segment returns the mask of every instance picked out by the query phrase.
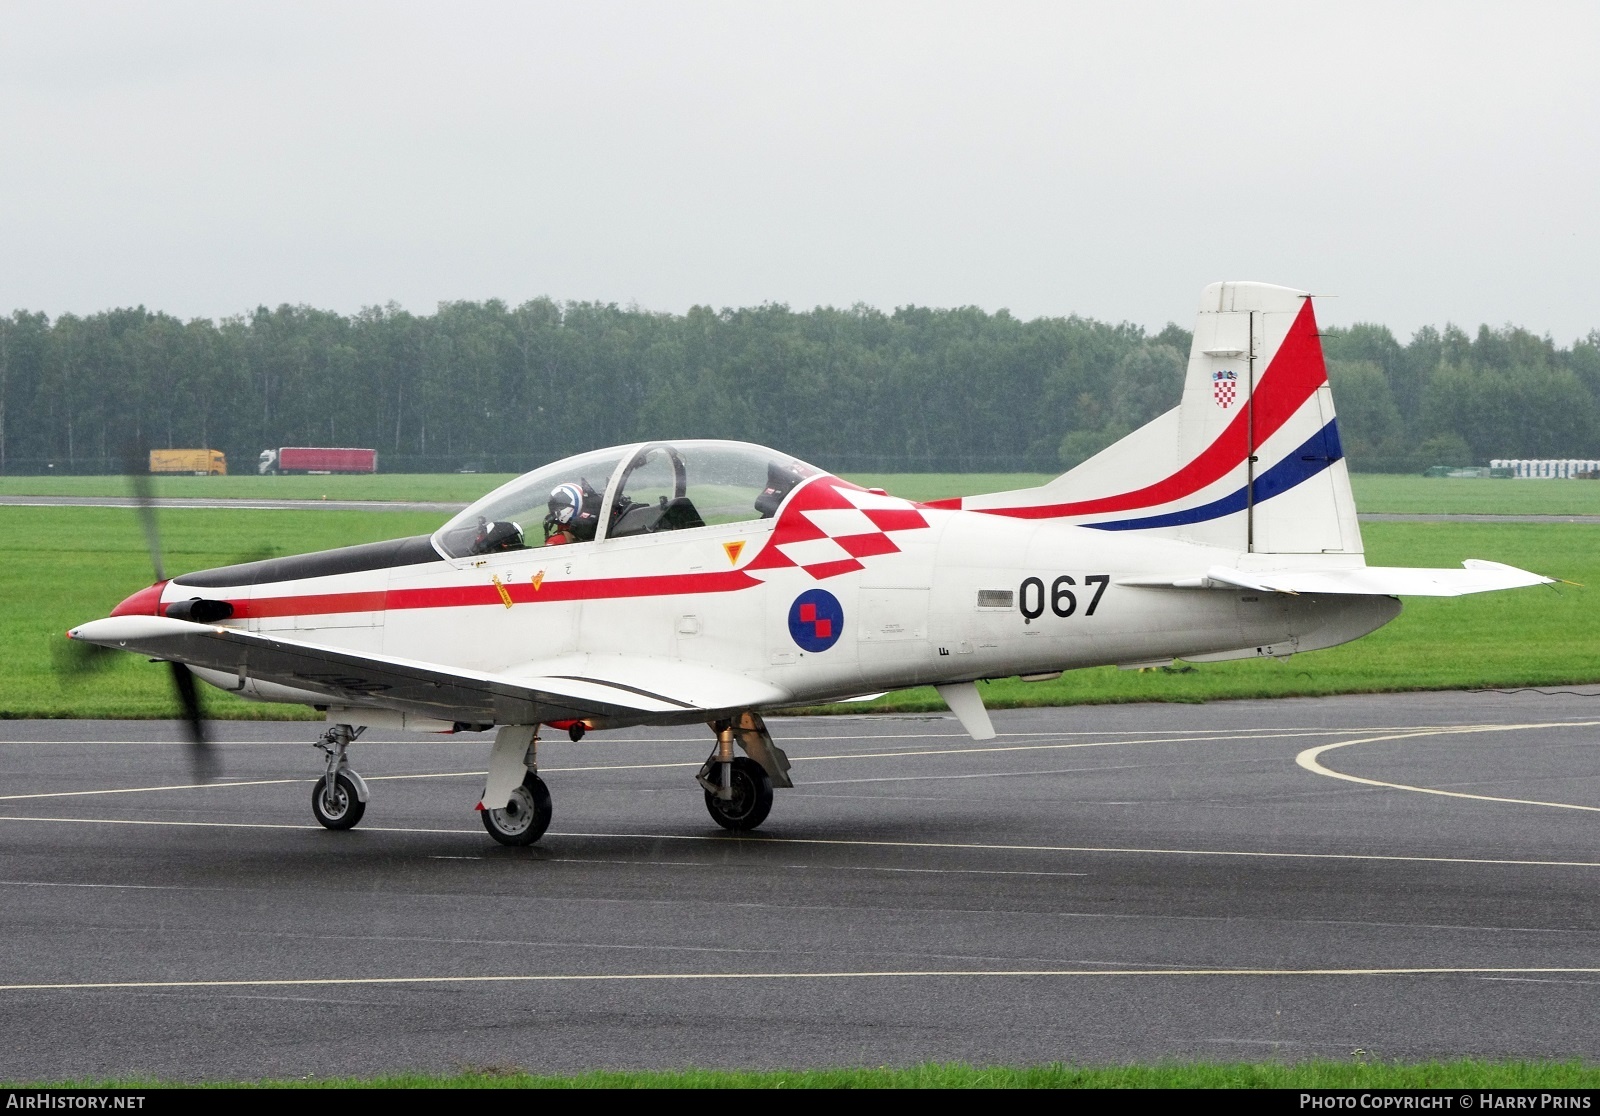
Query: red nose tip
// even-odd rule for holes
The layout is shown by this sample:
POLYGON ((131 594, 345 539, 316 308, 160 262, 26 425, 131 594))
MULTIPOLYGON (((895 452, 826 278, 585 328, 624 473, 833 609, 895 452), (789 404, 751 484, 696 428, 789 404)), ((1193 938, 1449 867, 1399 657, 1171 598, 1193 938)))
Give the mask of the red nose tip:
POLYGON ((112 612, 111 616, 138 615, 161 615, 161 596, 168 581, 161 581, 133 594, 120 603, 112 612))

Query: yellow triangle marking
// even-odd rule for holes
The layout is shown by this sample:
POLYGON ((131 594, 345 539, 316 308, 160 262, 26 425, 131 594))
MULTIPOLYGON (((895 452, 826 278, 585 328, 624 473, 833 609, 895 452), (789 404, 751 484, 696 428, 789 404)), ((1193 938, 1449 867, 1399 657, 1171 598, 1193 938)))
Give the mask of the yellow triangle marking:
POLYGON ((731 565, 737 565, 740 556, 745 546, 745 540, 724 542, 722 546, 728 557, 731 565))
POLYGON ((539 570, 532 576, 531 581, 533 588, 537 592, 540 588, 544 579, 544 570, 539 570))

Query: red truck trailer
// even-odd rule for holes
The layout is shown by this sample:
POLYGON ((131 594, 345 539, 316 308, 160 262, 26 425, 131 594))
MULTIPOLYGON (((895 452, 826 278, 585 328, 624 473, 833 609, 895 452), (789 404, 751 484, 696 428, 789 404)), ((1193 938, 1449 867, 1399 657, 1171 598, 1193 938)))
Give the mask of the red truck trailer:
POLYGON ((264 450, 260 456, 258 470, 261 474, 274 473, 375 473, 377 469, 377 457, 375 449, 362 448, 300 447, 283 447, 264 450))

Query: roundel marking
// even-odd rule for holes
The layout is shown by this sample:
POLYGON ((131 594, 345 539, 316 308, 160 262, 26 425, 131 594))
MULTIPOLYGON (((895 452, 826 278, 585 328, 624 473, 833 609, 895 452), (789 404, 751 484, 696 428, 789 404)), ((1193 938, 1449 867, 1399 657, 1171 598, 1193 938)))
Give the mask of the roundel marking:
POLYGON ((788 616, 789 631, 796 644, 805 651, 822 652, 832 647, 838 640, 843 631, 844 617, 842 606, 836 597, 826 589, 814 588, 800 594, 791 605, 788 616))

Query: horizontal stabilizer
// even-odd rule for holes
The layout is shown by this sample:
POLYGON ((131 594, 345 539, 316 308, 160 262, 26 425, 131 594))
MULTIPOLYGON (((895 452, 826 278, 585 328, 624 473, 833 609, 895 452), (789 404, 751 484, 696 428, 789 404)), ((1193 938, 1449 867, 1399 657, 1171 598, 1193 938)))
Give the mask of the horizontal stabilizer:
POLYGON ((528 665, 513 675, 472 671, 160 617, 122 616, 89 622, 67 633, 75 640, 144 654, 239 678, 240 683, 263 682, 327 698, 330 705, 371 706, 445 720, 479 724, 532 724, 560 720, 592 720, 615 724, 692 722, 783 702, 788 692, 756 679, 693 664, 653 661, 627 656, 583 656, 528 665))
POLYGON ((1179 589, 1238 589, 1287 594, 1316 594, 1374 596, 1427 596, 1446 597, 1554 583, 1552 579, 1497 562, 1467 559, 1461 568, 1358 567, 1333 569, 1298 569, 1278 571, 1244 571, 1215 565, 1200 575, 1120 578, 1115 584, 1131 587, 1179 589))

